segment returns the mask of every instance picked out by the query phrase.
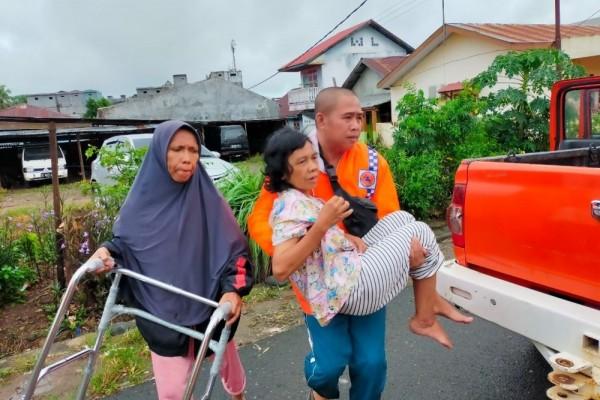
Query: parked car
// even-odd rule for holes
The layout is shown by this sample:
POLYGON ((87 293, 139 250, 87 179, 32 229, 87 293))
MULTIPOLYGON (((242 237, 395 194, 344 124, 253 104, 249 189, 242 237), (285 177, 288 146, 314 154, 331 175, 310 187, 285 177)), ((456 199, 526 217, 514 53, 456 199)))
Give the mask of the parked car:
POLYGON ((218 151, 224 159, 244 159, 248 157, 250 153, 247 133, 242 125, 222 125, 224 126, 208 127, 205 128, 205 143, 210 148, 218 151))
MULTIPOLYGON (((22 150, 21 159, 23 178, 26 184, 36 181, 50 180, 52 177, 52 169, 50 153, 50 149, 48 145, 25 145, 22 150)), ((67 179, 68 173, 66 166, 66 160, 62 149, 58 146, 58 173, 59 179, 67 179)))
MULTIPOLYGON (((208 150, 205 146, 201 146, 200 161, 213 181, 217 181, 238 172, 238 168, 226 161, 219 158, 219 154, 208 150)), ((116 149, 119 146, 129 146, 136 149, 149 146, 152 139, 152 134, 131 134, 127 135, 116 136, 105 140, 102 145, 102 148, 116 149)), ((118 171, 113 168, 108 168, 101 165, 100 156, 92 161, 92 166, 91 181, 101 184, 111 184, 118 171)))

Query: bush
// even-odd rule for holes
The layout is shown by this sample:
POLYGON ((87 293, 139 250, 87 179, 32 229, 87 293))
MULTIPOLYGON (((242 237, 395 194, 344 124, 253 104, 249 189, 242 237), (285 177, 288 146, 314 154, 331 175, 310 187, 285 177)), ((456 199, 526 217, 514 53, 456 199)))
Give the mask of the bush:
POLYGON ((31 269, 21 266, 4 265, 0 267, 0 306, 24 300, 25 290, 25 285, 35 278, 35 274, 31 269))
MULTIPOLYGON (((217 186, 232 209, 239 225, 246 236, 247 234, 247 223, 248 217, 261 190, 263 182, 263 175, 259 172, 251 172, 245 168, 241 168, 239 173, 229 179, 221 180, 217 186)), ((254 274, 255 282, 263 282, 270 273, 270 258, 253 239, 249 239, 250 254, 255 268, 254 274)))

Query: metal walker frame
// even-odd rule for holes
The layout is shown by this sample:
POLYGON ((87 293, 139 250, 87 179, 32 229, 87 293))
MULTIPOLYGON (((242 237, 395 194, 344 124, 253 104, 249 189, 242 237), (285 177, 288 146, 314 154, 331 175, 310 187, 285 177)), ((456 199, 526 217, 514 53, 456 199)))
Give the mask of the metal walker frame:
POLYGON ((214 352, 215 356, 210 369, 207 387, 201 400, 209 400, 223 359, 224 353, 230 334, 230 327, 226 326, 221 332, 218 342, 212 339, 218 324, 227 319, 231 312, 231 303, 227 302, 220 305, 216 302, 124 268, 115 268, 113 271, 115 275, 104 308, 98 327, 97 336, 93 348, 87 347, 80 351, 44 367, 45 361, 52 345, 58 333, 66 312, 79 282, 86 274, 91 273, 103 267, 103 262, 99 259, 93 259, 83 264, 73 275, 61 299, 59 307, 34 368, 22 399, 29 400, 33 397, 37 385, 46 375, 83 357, 89 357, 87 365, 84 370, 83 377, 76 396, 78 400, 84 399, 103 340, 104 335, 112 319, 119 315, 132 315, 143 318, 201 341, 200 348, 196 357, 190 378, 187 383, 183 400, 190 400, 204 359, 209 348, 214 352), (116 303, 120 280, 123 275, 205 304, 215 308, 211 316, 205 332, 203 333, 165 321, 141 309, 126 306, 116 303))

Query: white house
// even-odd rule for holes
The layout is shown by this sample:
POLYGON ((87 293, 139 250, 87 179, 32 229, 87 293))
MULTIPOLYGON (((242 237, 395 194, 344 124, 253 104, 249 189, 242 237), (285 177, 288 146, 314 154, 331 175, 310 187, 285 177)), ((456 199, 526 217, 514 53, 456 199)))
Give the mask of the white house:
POLYGON ((297 112, 314 109, 314 100, 319 91, 323 88, 333 86, 341 86, 361 59, 366 58, 398 56, 403 56, 413 51, 412 47, 374 21, 368 20, 339 32, 308 51, 302 54, 278 70, 282 72, 300 72, 301 87, 290 91, 287 95, 289 112, 297 112))
MULTIPOLYGON (((447 24, 438 29, 401 63, 378 83, 379 88, 390 89, 393 122, 397 120, 397 114, 393 110, 398 101, 406 92, 406 83, 414 85, 417 90, 421 90, 431 98, 445 93, 450 96, 461 88, 460 82, 470 79, 486 69, 493 61, 495 57, 513 50, 517 51, 538 48, 550 48, 554 41, 554 25, 528 24, 447 24)), ((575 25, 562 25, 561 33, 562 39, 562 49, 573 59, 574 63, 584 66, 590 74, 600 75, 600 26, 575 25)), ((503 80, 498 86, 512 84, 507 80, 503 80)))

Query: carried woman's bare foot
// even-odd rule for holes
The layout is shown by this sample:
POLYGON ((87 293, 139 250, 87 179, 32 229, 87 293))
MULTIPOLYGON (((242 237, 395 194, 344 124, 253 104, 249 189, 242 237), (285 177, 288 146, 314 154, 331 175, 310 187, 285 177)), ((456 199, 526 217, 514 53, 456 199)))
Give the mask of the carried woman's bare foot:
POLYGON ((409 329, 415 334, 429 337, 436 341, 446 348, 451 349, 453 348, 453 344, 445 331, 438 321, 434 319, 433 322, 429 321, 424 321, 420 320, 415 317, 412 317, 409 323, 409 329))
POLYGON ((437 296, 434 307, 434 312, 438 315, 442 316, 451 320, 458 323, 468 324, 473 321, 473 317, 467 316, 458 311, 454 306, 437 294, 437 296))

